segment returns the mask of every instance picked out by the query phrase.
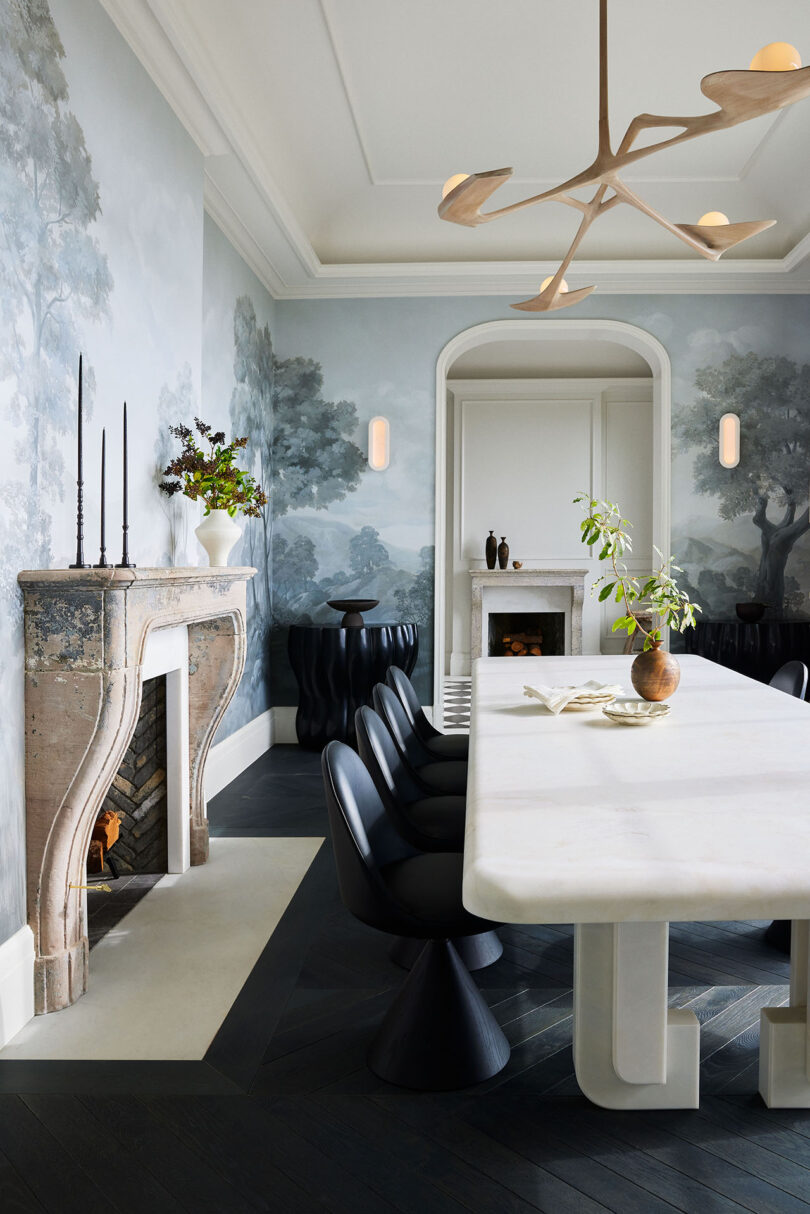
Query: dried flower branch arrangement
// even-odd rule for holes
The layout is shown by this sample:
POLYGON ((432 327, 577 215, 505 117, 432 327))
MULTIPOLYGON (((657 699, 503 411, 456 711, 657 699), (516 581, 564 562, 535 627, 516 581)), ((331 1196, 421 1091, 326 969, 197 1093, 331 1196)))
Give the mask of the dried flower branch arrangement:
POLYGON ((235 438, 226 446, 224 431, 212 432, 212 427, 195 417, 194 422, 197 433, 211 446, 208 455, 196 443, 193 431, 183 424, 169 427, 170 432, 183 443, 182 453, 167 466, 163 475, 181 478, 162 481, 159 488, 169 496, 181 492, 192 500, 203 499, 206 517, 211 511, 225 509, 232 518, 239 512, 249 517, 258 517, 269 499, 250 473, 242 470, 235 464, 236 454, 247 446, 248 437, 235 438))

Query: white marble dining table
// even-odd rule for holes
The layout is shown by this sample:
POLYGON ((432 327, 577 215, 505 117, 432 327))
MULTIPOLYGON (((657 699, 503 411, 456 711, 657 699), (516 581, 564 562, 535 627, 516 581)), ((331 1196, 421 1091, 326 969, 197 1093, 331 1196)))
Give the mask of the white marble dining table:
POLYGON ((610 1108, 687 1108, 699 1105, 699 1024, 691 1011, 667 1006, 668 925, 670 921, 794 919, 789 1006, 762 1009, 760 1045, 760 1092, 769 1107, 810 1107, 808 1015, 808 921, 810 917, 810 705, 694 655, 680 656, 681 679, 666 719, 640 728, 613 724, 598 709, 553 713, 523 693, 524 685, 571 685, 592 680, 623 685, 623 698, 637 699, 630 680, 631 656, 604 656, 479 659, 474 663, 463 897, 469 911, 501 923, 575 923, 573 1057, 579 1085, 592 1102, 610 1108))

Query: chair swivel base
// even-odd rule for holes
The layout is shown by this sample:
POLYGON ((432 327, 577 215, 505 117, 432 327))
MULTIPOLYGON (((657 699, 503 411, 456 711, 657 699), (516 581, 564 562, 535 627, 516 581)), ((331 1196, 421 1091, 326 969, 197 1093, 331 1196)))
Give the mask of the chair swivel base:
POLYGON ((440 1091, 460 1089, 486 1080, 502 1070, 510 1057, 510 1046, 492 1013, 449 940, 433 940, 427 942, 394 1002, 389 1009, 369 1049, 368 1065, 377 1076, 390 1083, 415 1090, 440 1091))
MULTIPOLYGON (((503 945, 495 929, 469 936, 453 938, 452 943, 465 967, 470 971, 476 971, 487 967, 497 961, 503 953, 503 945)), ((411 970, 425 945, 425 940, 408 937, 398 937, 389 953, 390 959, 403 969, 411 970)))

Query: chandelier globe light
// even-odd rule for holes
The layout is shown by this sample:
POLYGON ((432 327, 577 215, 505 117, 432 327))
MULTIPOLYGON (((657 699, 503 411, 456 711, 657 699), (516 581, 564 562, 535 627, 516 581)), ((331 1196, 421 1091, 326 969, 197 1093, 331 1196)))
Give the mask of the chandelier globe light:
POLYGON ((557 273, 544 279, 537 296, 510 306, 523 311, 544 312, 574 305, 592 293, 594 285, 570 291, 563 277, 587 231, 602 214, 623 203, 643 213, 708 260, 716 261, 729 249, 775 225, 774 219, 733 222, 719 210, 705 213, 696 224, 672 222, 635 194, 619 175, 621 170, 658 151, 778 111, 810 95, 810 67, 803 68, 798 50, 789 43, 772 42, 757 52, 747 69, 730 69, 711 73, 700 80, 701 93, 718 108, 707 113, 689 117, 643 113, 632 119, 614 152, 611 141, 608 102, 607 0, 599 0, 599 87, 598 150, 595 160, 580 173, 551 189, 496 210, 481 212, 488 199, 514 174, 512 167, 471 174, 457 173, 445 182, 438 210, 439 218, 472 228, 541 202, 556 201, 582 212, 579 227, 557 273), (633 147, 641 133, 659 128, 677 130, 647 145, 633 147), (572 192, 590 186, 597 188, 589 201, 575 197, 572 192))
POLYGON ((751 61, 749 66, 749 70, 770 72, 795 70, 801 68, 802 64, 801 57, 797 49, 789 43, 783 42, 773 42, 760 49, 751 61))
POLYGON ((717 211, 710 211, 703 215, 698 221, 698 226, 719 226, 729 224, 729 218, 723 212, 717 211))

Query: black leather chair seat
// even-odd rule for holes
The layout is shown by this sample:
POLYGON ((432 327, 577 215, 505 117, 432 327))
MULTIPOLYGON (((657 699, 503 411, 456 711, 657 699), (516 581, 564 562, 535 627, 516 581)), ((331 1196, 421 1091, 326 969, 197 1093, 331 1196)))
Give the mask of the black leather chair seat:
POLYGON ((426 933, 429 924, 435 923, 452 936, 490 931, 494 924, 466 911, 462 904, 463 854, 445 852, 441 853, 428 853, 392 862, 380 869, 386 887, 394 899, 424 922, 426 933))
POLYGON ((446 760, 426 764, 417 768, 416 773, 419 779, 432 790, 441 795, 456 795, 465 796, 467 787, 467 763, 459 761, 446 760))
POLYGON ((431 753, 444 760, 455 760, 466 761, 469 753, 469 737, 465 735, 447 735, 439 735, 439 736, 425 740, 425 744, 431 753))
POLYGON ((417 829, 425 836, 447 843, 453 843, 459 850, 463 849, 466 812, 466 802, 464 796, 434 796, 411 802, 407 807, 407 814, 417 829))

